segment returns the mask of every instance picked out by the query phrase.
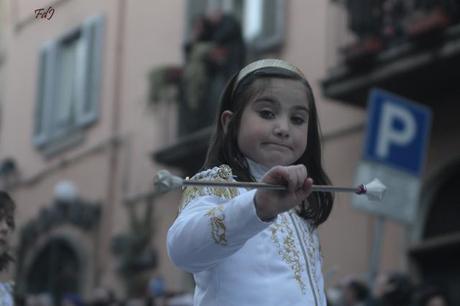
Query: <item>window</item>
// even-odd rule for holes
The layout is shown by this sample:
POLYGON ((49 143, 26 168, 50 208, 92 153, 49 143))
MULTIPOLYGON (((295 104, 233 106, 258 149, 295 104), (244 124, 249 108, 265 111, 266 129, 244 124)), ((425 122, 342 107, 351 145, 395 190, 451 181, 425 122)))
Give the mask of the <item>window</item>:
POLYGON ((243 33, 246 40, 258 50, 265 50, 282 45, 284 26, 283 18, 284 14, 284 1, 276 0, 244 0, 243 17, 243 33))
POLYGON ((189 37, 193 21, 198 15, 207 13, 206 11, 218 8, 225 12, 233 14, 242 24, 243 35, 248 48, 256 52, 263 52, 280 46, 283 42, 284 30, 284 12, 285 0, 188 0, 186 27, 186 37, 189 37))
POLYGON ((47 151, 60 147, 74 137, 81 134, 83 129, 97 120, 99 112, 99 100, 101 69, 101 55, 103 19, 100 15, 86 20, 83 25, 55 40, 46 43, 40 52, 39 61, 38 93, 35 116, 35 126, 33 142, 39 148, 47 151))

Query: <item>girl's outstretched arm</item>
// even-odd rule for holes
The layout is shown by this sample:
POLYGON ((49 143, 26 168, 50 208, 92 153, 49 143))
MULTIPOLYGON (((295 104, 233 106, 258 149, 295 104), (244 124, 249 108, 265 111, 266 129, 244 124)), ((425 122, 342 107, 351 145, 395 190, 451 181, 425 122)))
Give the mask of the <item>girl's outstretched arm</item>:
MULTIPOLYGON (((170 258, 177 266, 189 272, 195 273, 211 268, 220 261, 230 256, 243 247, 245 242, 269 226, 271 223, 262 221, 257 215, 254 200, 256 190, 248 191, 241 189, 214 187, 190 187, 185 190, 183 207, 168 232, 167 239, 167 247, 170 258)), ((214 177, 212 172, 199 178, 208 180, 213 179, 222 180, 222 178, 214 177)))

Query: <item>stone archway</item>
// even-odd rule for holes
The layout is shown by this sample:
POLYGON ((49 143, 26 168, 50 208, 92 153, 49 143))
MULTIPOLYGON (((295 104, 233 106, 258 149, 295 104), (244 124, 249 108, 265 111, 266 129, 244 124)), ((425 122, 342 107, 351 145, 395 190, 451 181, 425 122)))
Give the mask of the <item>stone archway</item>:
POLYGON ((100 217, 100 205, 96 203, 88 203, 81 201, 73 203, 54 202, 51 206, 42 208, 36 217, 20 228, 19 242, 17 253, 16 289, 17 293, 23 295, 32 293, 49 293, 53 295, 55 305, 59 305, 60 298, 63 293, 78 293, 84 296, 89 293, 96 277, 95 265, 97 238, 96 232, 100 217))
POLYGON ((426 184, 426 191, 421 195, 422 203, 420 219, 416 227, 415 239, 417 242, 409 251, 410 259, 416 270, 419 278, 422 282, 429 283, 442 287, 448 292, 454 305, 460 305, 460 264, 458 259, 460 258, 460 199, 457 195, 457 191, 460 190, 460 160, 449 164, 444 168, 426 184))
POLYGON ((77 252, 71 243, 62 238, 55 238, 48 241, 35 256, 26 275, 26 292, 34 294, 47 292, 53 294, 54 301, 60 301, 63 294, 68 293, 75 293, 80 294, 82 287, 80 273, 82 267, 82 263, 77 252))

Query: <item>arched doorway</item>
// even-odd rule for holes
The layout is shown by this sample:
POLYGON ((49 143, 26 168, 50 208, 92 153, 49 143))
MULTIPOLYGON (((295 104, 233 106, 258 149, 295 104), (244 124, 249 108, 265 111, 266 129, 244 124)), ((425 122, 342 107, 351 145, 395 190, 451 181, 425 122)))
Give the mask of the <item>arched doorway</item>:
POLYGON ((60 202, 56 201, 50 205, 42 208, 35 218, 31 220, 20 228, 19 241, 17 252, 16 290, 18 294, 25 295, 32 293, 52 293, 56 303, 60 300, 61 295, 67 292, 71 293, 88 294, 94 284, 95 274, 94 264, 95 252, 94 248, 97 235, 97 228, 101 214, 100 204, 79 200, 73 203, 60 202))
POLYGON ((67 240, 60 238, 55 238, 48 242, 35 257, 29 270, 26 277, 27 284, 26 289, 28 293, 36 294, 43 293, 50 293, 53 297, 55 305, 60 305, 60 301, 63 295, 67 293, 80 293, 81 289, 80 279, 81 263, 73 246, 67 240))
POLYGON ((460 199, 457 194, 460 189, 460 161, 444 169, 438 179, 441 182, 433 192, 430 200, 426 207, 425 220, 422 225, 418 244, 410 250, 410 255, 417 270, 420 278, 423 282, 433 284, 446 290, 451 298, 454 305, 460 305, 460 199))

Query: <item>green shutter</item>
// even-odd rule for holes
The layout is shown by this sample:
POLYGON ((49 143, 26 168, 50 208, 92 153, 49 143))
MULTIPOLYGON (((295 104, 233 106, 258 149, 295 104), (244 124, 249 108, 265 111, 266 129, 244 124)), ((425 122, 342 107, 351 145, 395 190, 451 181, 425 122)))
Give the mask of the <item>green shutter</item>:
POLYGON ((48 140, 51 127, 51 118, 50 118, 52 109, 55 91, 53 87, 55 83, 56 71, 56 67, 57 45, 55 40, 46 44, 39 52, 39 59, 38 80, 36 104, 35 112, 33 144, 39 147, 44 145, 48 140))
POLYGON ((104 21, 104 16, 98 16, 88 19, 84 24, 82 30, 83 45, 79 58, 82 64, 80 72, 82 77, 78 91, 79 95, 77 109, 77 124, 81 127, 86 126, 95 122, 99 116, 100 108, 101 77, 102 75, 102 57, 104 21))

